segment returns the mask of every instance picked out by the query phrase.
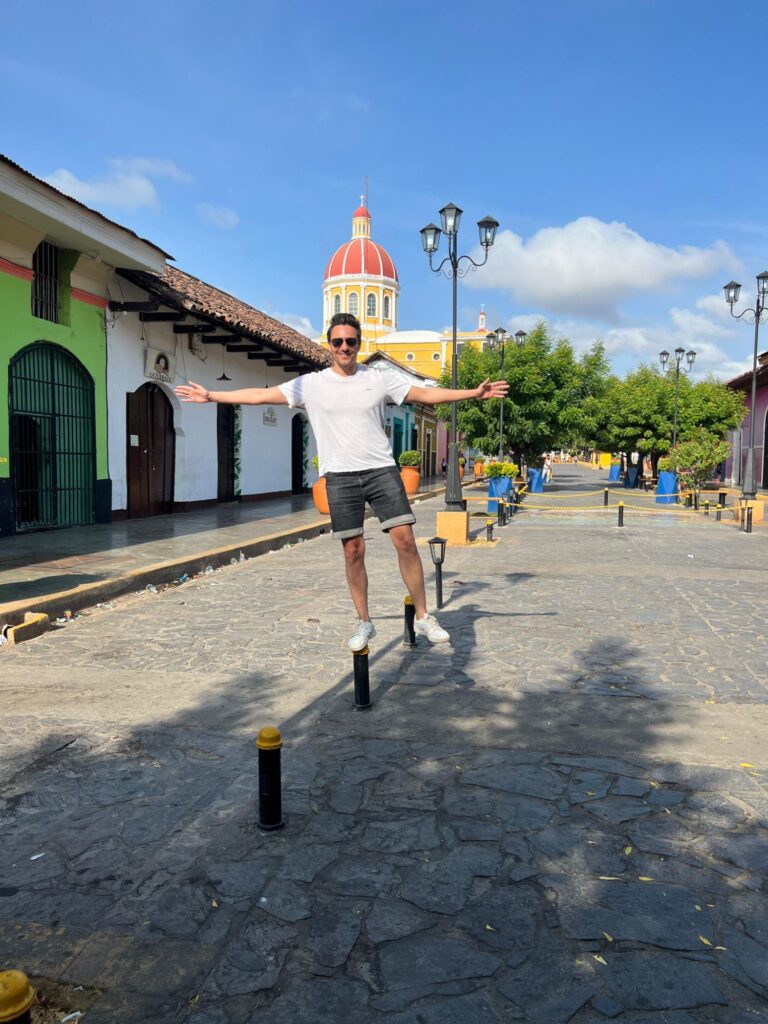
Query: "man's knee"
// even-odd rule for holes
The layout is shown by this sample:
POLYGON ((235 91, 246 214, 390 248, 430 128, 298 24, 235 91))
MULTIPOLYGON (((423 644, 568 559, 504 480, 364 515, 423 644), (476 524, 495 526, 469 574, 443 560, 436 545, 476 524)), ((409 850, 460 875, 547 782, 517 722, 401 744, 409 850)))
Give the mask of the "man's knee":
POLYGON ((363 536, 359 536, 343 540, 344 557, 348 563, 355 563, 363 560, 365 552, 365 544, 363 536))
POLYGON ((390 532, 390 537, 399 554, 416 555, 418 552, 412 528, 411 526, 394 527, 390 532))

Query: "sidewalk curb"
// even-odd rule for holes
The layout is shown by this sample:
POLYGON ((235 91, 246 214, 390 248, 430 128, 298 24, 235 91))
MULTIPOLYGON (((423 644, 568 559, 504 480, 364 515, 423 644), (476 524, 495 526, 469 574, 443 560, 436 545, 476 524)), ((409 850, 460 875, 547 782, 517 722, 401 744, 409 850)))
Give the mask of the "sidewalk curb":
POLYGON ((256 557, 301 540, 308 540, 330 532, 330 519, 326 516, 321 520, 296 528, 269 534, 253 540, 195 553, 179 558, 142 567, 130 572, 43 596, 28 598, 0 605, 0 626, 16 626, 24 622, 25 615, 30 612, 46 614, 51 620, 63 616, 65 611, 76 611, 91 607, 97 603, 140 590, 150 583, 156 585, 172 582, 186 572, 190 575, 203 571, 209 564, 216 568, 226 565, 241 552, 248 557, 256 557))
MULTIPOLYGON (((285 545, 312 539, 331 532, 330 517, 323 518, 296 528, 279 531, 251 540, 197 552, 171 560, 151 564, 129 572, 53 593, 0 604, 0 629, 22 625, 28 613, 45 614, 52 621, 63 616, 66 611, 79 611, 104 601, 143 589, 149 584, 160 585, 172 582, 185 573, 191 576, 202 571, 210 564, 215 568, 230 564, 231 557, 239 557, 240 552, 251 558, 277 550, 285 545)), ((445 491, 443 485, 431 490, 425 490, 414 495, 412 501, 416 503, 438 496, 445 491)), ((374 514, 368 510, 367 518, 374 514)))

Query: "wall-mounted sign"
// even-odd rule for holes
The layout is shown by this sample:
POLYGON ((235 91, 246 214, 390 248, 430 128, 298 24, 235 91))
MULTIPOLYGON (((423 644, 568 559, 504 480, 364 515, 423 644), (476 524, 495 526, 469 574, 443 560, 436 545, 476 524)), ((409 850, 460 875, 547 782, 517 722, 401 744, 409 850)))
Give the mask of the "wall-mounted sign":
POLYGON ((139 447, 139 435, 131 434, 130 437, 130 447, 139 447))
POLYGON ((145 363, 144 374, 147 378, 171 384, 174 380, 176 357, 172 352, 151 348, 145 348, 145 363))
POLYGON ((263 424, 266 426, 275 427, 277 426, 278 420, 274 410, 272 407, 268 407, 263 413, 263 424))

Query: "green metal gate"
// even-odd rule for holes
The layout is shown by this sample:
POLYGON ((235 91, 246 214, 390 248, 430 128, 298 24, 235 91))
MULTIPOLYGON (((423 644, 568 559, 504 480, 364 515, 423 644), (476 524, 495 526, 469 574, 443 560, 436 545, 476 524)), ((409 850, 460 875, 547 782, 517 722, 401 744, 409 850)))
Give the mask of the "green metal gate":
POLYGON ((9 392, 11 439, 11 470, 16 530, 25 531, 94 523, 95 446, 94 391, 92 379, 76 358, 60 347, 46 343, 37 343, 18 353, 10 363, 9 392))

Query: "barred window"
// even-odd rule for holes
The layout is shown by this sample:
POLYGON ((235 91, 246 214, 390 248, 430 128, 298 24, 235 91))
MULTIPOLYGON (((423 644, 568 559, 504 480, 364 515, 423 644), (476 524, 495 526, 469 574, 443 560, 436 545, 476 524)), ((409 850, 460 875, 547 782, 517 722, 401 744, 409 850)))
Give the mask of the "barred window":
POLYGON ((376 317, 376 297, 374 293, 369 293, 367 297, 367 306, 366 313, 367 317, 372 318, 376 317))
POLYGON ((337 314, 341 312, 341 298, 339 294, 334 295, 333 310, 334 314, 337 314))
POLYGON ((32 315, 55 323, 60 323, 59 288, 60 284, 59 271, 59 250, 50 243, 43 241, 38 246, 33 255, 32 306, 32 315))
POLYGON ((348 312, 354 316, 358 316, 359 308, 359 298, 357 293, 354 292, 349 295, 348 300, 348 312))
POLYGON ((383 315, 384 319, 390 319, 390 296, 386 295, 383 301, 383 315))

